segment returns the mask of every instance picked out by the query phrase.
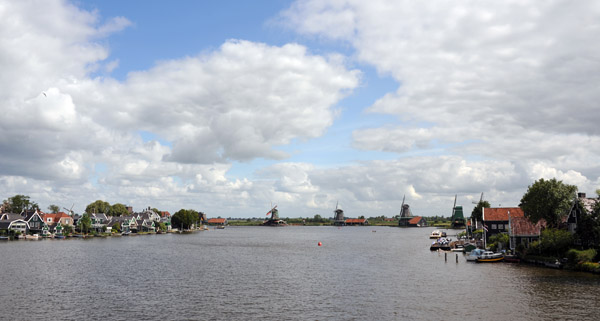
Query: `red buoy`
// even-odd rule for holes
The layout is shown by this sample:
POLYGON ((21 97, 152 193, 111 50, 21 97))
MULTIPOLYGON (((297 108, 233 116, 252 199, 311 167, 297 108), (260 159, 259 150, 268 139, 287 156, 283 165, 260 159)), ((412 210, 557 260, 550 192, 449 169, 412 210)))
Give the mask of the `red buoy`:
POLYGON ((322 246, 322 243, 320 242, 318 242, 318 246, 322 246))

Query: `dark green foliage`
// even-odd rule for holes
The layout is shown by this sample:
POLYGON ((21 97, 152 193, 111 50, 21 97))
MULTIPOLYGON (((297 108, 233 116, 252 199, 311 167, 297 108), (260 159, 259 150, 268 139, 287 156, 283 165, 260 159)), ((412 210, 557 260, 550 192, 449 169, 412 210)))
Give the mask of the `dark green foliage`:
POLYGON ((56 214, 57 213, 60 211, 60 207, 57 205, 52 204, 54 205, 48 205, 48 210, 52 213, 56 214))
POLYGON ((593 261, 597 254, 597 251, 594 249, 590 249, 583 251, 579 251, 574 249, 570 249, 567 253, 567 256, 569 263, 573 264, 585 262, 593 262, 593 261))
POLYGON ((540 240, 539 244, 541 253, 549 256, 560 257, 564 257, 569 248, 573 242, 573 236, 569 231, 549 228, 542 231, 540 240))
POLYGON ((507 249, 509 244, 509 235, 505 233, 502 233, 491 236, 489 240, 489 244, 488 244, 492 251, 496 251, 497 250, 501 247, 503 249, 507 249))
POLYGON ((189 210, 181 209, 175 213, 171 219, 172 227, 177 228, 190 229, 192 225, 198 222, 199 218, 198 212, 194 210, 189 210))
POLYGON ((86 213, 79 219, 78 224, 79 231, 85 234, 87 234, 89 231, 91 227, 91 223, 92 224, 90 216, 86 213))
POLYGON ((86 206, 85 213, 90 214, 96 213, 97 214, 103 213, 104 214, 110 214, 110 211, 111 207, 109 203, 101 200, 98 200, 86 206))
POLYGON ((108 215, 113 216, 121 216, 125 215, 125 216, 129 214, 129 212, 124 204, 118 203, 114 203, 110 208, 108 215))
POLYGON ((475 219, 477 221, 482 221, 482 209, 485 208, 490 208, 491 206, 489 202, 487 201, 480 201, 473 209, 471 215, 471 217, 475 219))
POLYGON ((25 210, 32 210, 34 209, 39 210, 38 204, 30 200, 29 196, 19 194, 9 198, 3 202, 8 203, 8 209, 7 207, 8 212, 14 213, 18 214, 25 210))
POLYGON ((525 214, 534 224, 543 218, 547 223, 549 227, 558 227, 563 217, 567 215, 572 203, 574 195, 577 190, 577 186, 565 184, 555 179, 545 180, 542 178, 530 186, 522 198, 519 205, 523 210, 525 214))
POLYGON ((118 233, 122 232, 121 231, 121 226, 119 222, 116 222, 112 227, 112 231, 114 231, 118 233))

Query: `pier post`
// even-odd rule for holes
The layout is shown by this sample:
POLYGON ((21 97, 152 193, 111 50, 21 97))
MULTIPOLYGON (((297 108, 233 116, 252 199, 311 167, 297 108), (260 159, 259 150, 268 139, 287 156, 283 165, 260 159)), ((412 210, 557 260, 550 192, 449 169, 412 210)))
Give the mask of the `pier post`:
POLYGON ((447 262, 447 253, 445 253, 445 262, 447 262))
POLYGON ((456 254, 456 263, 458 263, 458 254, 456 254))

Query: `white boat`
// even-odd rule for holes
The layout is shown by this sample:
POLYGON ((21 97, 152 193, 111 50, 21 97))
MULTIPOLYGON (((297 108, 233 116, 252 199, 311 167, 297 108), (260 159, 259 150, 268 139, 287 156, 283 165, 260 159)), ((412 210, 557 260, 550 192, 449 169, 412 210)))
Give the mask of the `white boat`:
POLYGON ((32 234, 34 235, 27 235, 26 234, 25 239, 30 240, 39 240, 40 238, 41 237, 37 234, 32 234))
POLYGON ((485 251, 484 253, 479 256, 476 260, 476 262, 499 262, 503 260, 505 256, 501 253, 495 253, 491 251, 485 251))
POLYGON ((466 256, 466 260, 469 261, 476 262, 480 255, 481 256, 485 251, 482 249, 474 249, 466 256))
POLYGON ((433 231, 432 231, 430 235, 430 239, 437 239, 441 237, 442 237, 442 232, 439 230, 435 230, 433 231))

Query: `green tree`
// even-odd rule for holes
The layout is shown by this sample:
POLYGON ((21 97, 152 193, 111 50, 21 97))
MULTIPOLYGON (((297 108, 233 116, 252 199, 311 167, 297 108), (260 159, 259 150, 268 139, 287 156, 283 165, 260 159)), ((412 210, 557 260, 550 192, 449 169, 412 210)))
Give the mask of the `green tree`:
POLYGON ((113 216, 121 216, 125 215, 125 216, 129 214, 129 212, 127 208, 124 204, 118 203, 114 203, 110 208, 108 215, 113 216))
POLYGON ((524 212, 525 216, 535 223, 542 219, 546 221, 549 227, 558 227, 564 217, 568 214, 574 194, 577 190, 577 186, 565 184, 555 179, 545 180, 542 178, 531 185, 521 199, 519 206, 524 212))
POLYGON ((90 214, 96 213, 97 214, 101 213, 108 214, 109 214, 111 207, 109 203, 101 200, 94 201, 96 202, 91 203, 86 206, 85 213, 90 214))
POLYGON ((580 202, 579 207, 582 211, 578 218, 575 234, 578 239, 583 247, 586 248, 592 247, 600 245, 600 202, 596 202, 596 204, 591 213, 588 213, 584 206, 582 205, 580 200, 577 201, 580 202))
POLYGON ((559 257, 564 257, 569 248, 573 243, 573 235, 568 231, 559 229, 549 228, 542 231, 539 244, 542 253, 546 255, 554 256, 559 257))
POLYGON ((479 201, 475 208, 473 208, 471 215, 471 217, 477 221, 481 221, 483 220, 482 215, 483 208, 490 208, 491 206, 489 202, 487 201, 479 201))
POLYGON ((66 224, 68 225, 62 225, 63 231, 62 229, 62 234, 66 236, 67 235, 71 234, 73 231, 73 226, 66 224))
POLYGON ((501 234, 497 234, 490 237, 489 244, 490 248, 494 251, 498 250, 500 248, 504 249, 508 248, 509 244, 509 235, 505 233, 499 233, 501 234))
POLYGON ((30 200, 29 196, 19 194, 9 198, 4 201, 8 206, 8 212, 16 213, 20 213, 23 211, 32 210, 34 209, 39 210, 38 204, 30 200))
POLYGON ((157 226, 158 230, 165 231, 167 230, 167 227, 165 223, 163 222, 158 222, 157 226))
POLYGON ((112 226, 112 230, 117 232, 118 233, 122 232, 121 231, 121 226, 119 222, 117 222, 112 226))
POLYGON ((48 210, 52 213, 56 214, 57 213, 60 211, 60 207, 57 205, 56 205, 53 204, 48 206, 48 210))
POLYGON ((86 213, 79 219, 78 224, 79 229, 82 233, 86 234, 88 233, 91 227, 91 219, 89 215, 89 214, 86 213))
POLYGON ((198 222, 199 218, 198 212, 194 210, 189 209, 189 210, 181 209, 175 213, 171 219, 172 226, 175 228, 179 228, 188 229, 194 224, 198 222))

